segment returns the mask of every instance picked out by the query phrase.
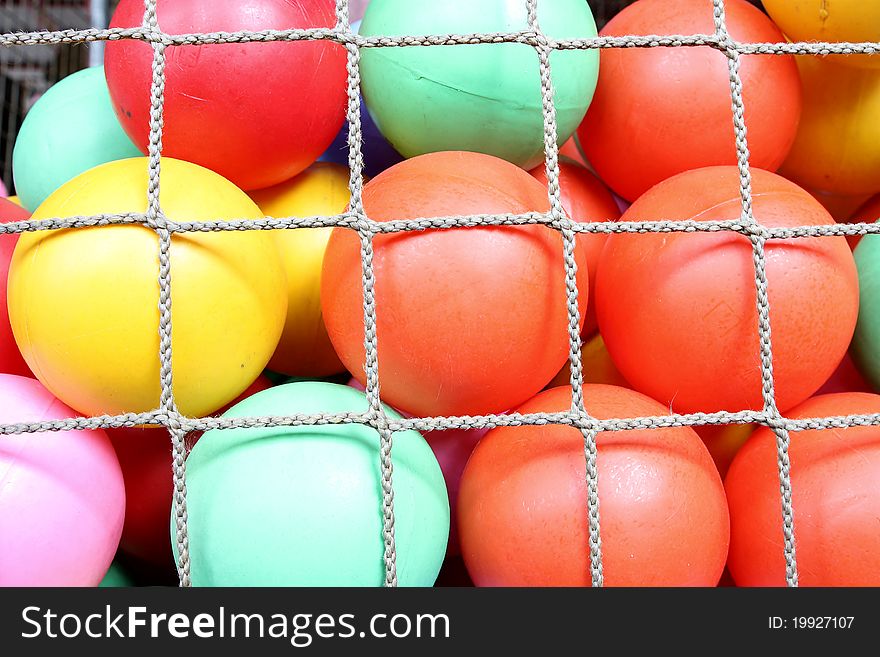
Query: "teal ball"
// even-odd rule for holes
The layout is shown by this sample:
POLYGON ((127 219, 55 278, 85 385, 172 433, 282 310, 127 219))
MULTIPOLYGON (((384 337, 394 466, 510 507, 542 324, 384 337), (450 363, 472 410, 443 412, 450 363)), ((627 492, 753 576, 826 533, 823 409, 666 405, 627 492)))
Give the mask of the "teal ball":
MULTIPOLYGON (((532 46, 516 43, 423 47, 363 48, 361 61, 362 87, 368 109, 383 135, 405 157, 446 150, 474 151, 494 155, 530 170, 544 160, 544 139, 541 87, 538 52, 532 46)), ((364 36, 436 35, 527 31, 528 27, 525 1, 495 0, 454 0, 414 3, 410 0, 373 0, 368 7, 359 32, 364 36)), ((553 51, 550 59, 560 146, 575 132, 591 101, 598 77, 599 52, 594 50, 553 51)), ((543 0, 538 3, 539 27, 551 39, 596 37, 596 25, 586 0, 543 0)))
MULTIPOLYGON (((370 427, 355 424, 211 430, 198 441, 187 459, 188 517, 192 581, 195 586, 381 586, 384 582, 383 516, 378 433, 370 427)), ((424 438, 414 430, 394 433, 392 452, 397 572, 401 586, 431 586, 438 575, 445 553, 449 530, 449 504, 441 468, 424 438)), ((363 413, 369 408, 363 393, 346 386, 314 381, 284 384, 255 394, 228 410, 223 417, 255 417, 323 413, 363 413)), ((175 553, 174 518, 172 513, 172 541, 175 553)), ((392 410, 385 408, 390 417, 399 418, 392 410)))
POLYGON ((117 561, 113 561, 104 577, 98 585, 101 588, 109 588, 130 587, 134 586, 134 582, 129 573, 117 561))
POLYGON ((124 132, 117 119, 112 106, 103 67, 93 67, 73 73, 53 86, 40 97, 26 115, 13 149, 13 173, 16 192, 25 208, 33 211, 53 192, 69 180, 94 167, 115 160, 141 156, 140 152, 124 132))
POLYGON ((852 352, 859 369, 875 390, 880 393, 880 235, 868 235, 861 240, 855 250, 855 260, 858 271, 860 302, 858 319, 852 345, 852 352))

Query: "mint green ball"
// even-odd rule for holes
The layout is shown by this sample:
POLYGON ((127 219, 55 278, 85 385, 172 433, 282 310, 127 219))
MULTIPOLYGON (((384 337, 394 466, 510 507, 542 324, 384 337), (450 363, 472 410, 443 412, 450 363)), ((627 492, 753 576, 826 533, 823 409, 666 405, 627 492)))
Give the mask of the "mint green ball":
POLYGON ((105 588, 130 587, 134 586, 134 582, 126 570, 115 560, 110 566, 102 581, 98 585, 98 587, 105 588))
MULTIPOLYGON (((187 460, 188 518, 192 584, 204 586, 380 586, 384 583, 382 490, 380 483, 379 434, 369 427, 354 424, 256 429, 213 430, 203 434, 187 460)), ((443 476, 434 454, 419 432, 407 431, 394 434, 392 457, 398 578, 401 586, 431 586, 440 571, 449 532, 449 504, 443 476)), ((227 411, 223 417, 240 417, 324 413, 363 412, 369 408, 364 394, 350 387, 321 382, 297 382, 271 388, 251 396, 227 411)))
POLYGON ((880 393, 880 235, 867 235, 859 243, 854 254, 859 276, 860 302, 858 319, 852 345, 853 355, 861 372, 876 390, 880 393))
MULTIPOLYGON (((544 136, 538 51, 526 44, 507 43, 424 47, 366 48, 361 51, 362 87, 368 109, 383 135, 405 157, 446 150, 476 151, 500 157, 529 170, 543 161, 544 136)), ((443 2, 413 2, 409 0, 371 0, 359 31, 362 36, 438 35, 520 31, 528 28, 525 0, 447 0, 443 2)), ((595 50, 553 51, 551 61, 560 146, 573 134, 587 111, 598 81, 599 53, 595 50)), ((590 38, 598 34, 587 0, 543 0, 538 3, 539 25, 548 38, 590 38)))
POLYGON ((141 156, 140 152, 124 132, 117 119, 112 106, 103 67, 93 67, 76 72, 61 80, 42 95, 27 113, 14 146, 13 157, 13 173, 16 192, 26 209, 33 211, 52 193, 69 180, 94 167, 115 160, 141 156))

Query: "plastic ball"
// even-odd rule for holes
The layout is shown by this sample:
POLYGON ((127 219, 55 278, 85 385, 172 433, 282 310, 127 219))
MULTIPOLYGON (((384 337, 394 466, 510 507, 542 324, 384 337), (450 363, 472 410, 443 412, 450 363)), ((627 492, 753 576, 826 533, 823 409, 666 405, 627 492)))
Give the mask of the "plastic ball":
MULTIPOLYGON (((0 372, 32 377, 33 375, 22 357, 14 338, 8 315, 7 302, 7 284, 9 268, 15 247, 19 238, 19 234, 2 234, 0 238, 0 372)), ((5 199, 0 199, 0 223, 8 223, 28 220, 30 216, 29 212, 5 199)))
MULTIPOLYGON (((844 429, 812 430, 792 433, 789 453, 791 461, 791 488, 799 582, 800 586, 880 586, 880 535, 875 529, 880 512, 880 495, 877 484, 880 473, 880 427, 868 426, 844 429)), ((738 586, 784 586, 786 574, 780 488, 777 466, 777 438, 770 429, 762 428, 755 432, 736 457, 725 480, 731 520, 730 570, 738 586)), ((880 396, 866 393, 843 393, 812 398, 789 412, 787 416, 796 419, 872 413, 880 413, 880 396)))
MULTIPOLYGON (((447 430, 428 431, 423 434, 439 463, 449 495, 450 509, 450 534, 447 549, 447 557, 460 556, 460 546, 458 538, 456 515, 456 506, 461 476, 467 461, 478 441, 487 433, 488 429, 451 429, 447 430)), ((365 388, 357 379, 353 378, 348 381, 347 385, 364 393, 365 388)), ((401 415, 409 417, 406 413, 401 415)))
MULTIPOLYGON (((159 241, 156 232, 140 225, 115 225, 23 234, 16 247, 9 273, 9 312, 15 338, 27 364, 50 391, 77 411, 93 415, 149 411, 159 406, 159 241)), ((172 237, 171 260, 173 283, 173 376, 175 397, 181 413, 200 417, 216 410, 240 394, 261 372, 276 347, 286 315, 286 285, 282 265, 273 239, 263 231, 180 232, 172 237)), ((109 213, 145 212, 147 203, 148 165, 145 157, 109 163, 90 170, 61 187, 33 214, 35 219, 109 213)), ((168 218, 188 221, 263 218, 257 206, 241 191, 215 173, 193 164, 162 158, 161 204, 168 218)))
MULTIPOLYGON (((356 423, 331 425, 221 430, 208 431, 192 450, 187 462, 188 495, 199 502, 188 507, 193 585, 222 586, 379 586, 384 582, 382 493, 379 463, 379 437, 373 429, 356 423)), ((401 586, 429 586, 434 583, 443 560, 449 529, 449 508, 443 476, 432 451, 418 432, 396 432, 393 445, 397 572, 401 586)), ((317 382, 302 382, 279 386, 252 396, 231 409, 223 417, 242 417, 323 413, 363 413, 369 408, 364 394, 346 386, 317 382)))
MULTIPOLYGON (((118 457, 125 483, 126 499, 125 519, 119 547, 128 557, 134 557, 141 564, 173 571, 173 557, 168 535, 168 510, 173 494, 173 479, 172 474, 173 458, 170 434, 164 427, 108 428, 107 434, 118 457)), ((272 386, 271 382, 262 375, 235 401, 240 401, 272 386)), ((186 437, 187 446, 192 447, 201 436, 201 432, 193 432, 186 437)))
MULTIPOLYGON (((493 428, 478 444, 462 475, 458 509, 462 554, 471 577, 478 586, 588 586, 590 582, 590 558, 583 434, 570 426, 542 425, 493 428)), ((727 506, 721 480, 705 447, 691 428, 682 427, 620 432, 603 432, 598 435, 598 486, 605 585, 612 586, 715 586, 725 566, 729 534, 727 506)), ((587 410, 599 419, 666 415, 669 409, 636 392, 612 386, 587 385, 584 394, 587 410)), ((545 391, 517 410, 522 413, 567 411, 572 403, 570 389, 562 387, 545 391)))
MULTIPOLYGON (((880 194, 869 199, 850 216, 847 223, 873 223, 880 222, 880 194)), ((847 237, 852 249, 854 250, 863 237, 859 235, 847 237)))
MULTIPOLYGON (((586 223, 593 222, 615 221, 619 219, 621 214, 611 192, 587 169, 571 161, 562 160, 559 164, 561 200, 566 214, 575 221, 586 223)), ((587 258, 588 274, 590 285, 589 299, 594 299, 594 282, 599 259, 607 238, 607 234, 599 233, 579 233, 577 237, 587 258)), ((589 336, 595 333, 597 329, 594 303, 589 303, 583 329, 584 336, 589 336)), ((534 168, 530 173, 546 187, 548 183, 544 165, 534 168)))
MULTIPOLYGON (((362 141, 361 150, 364 162, 363 167, 363 173, 368 176, 373 177, 404 159, 384 137, 366 108, 365 102, 362 98, 361 105, 361 119, 362 141)), ((320 162, 327 162, 342 165, 347 168, 349 164, 349 125, 346 121, 332 143, 319 159, 320 162)))
POLYGON ((102 588, 121 588, 134 586, 134 582, 129 573, 115 560, 111 565, 98 586, 102 588))
POLYGON ((23 207, 22 203, 18 196, 14 195, 15 196, 11 196, 7 197, 7 200, 11 202, 20 207, 23 207))
POLYGON ((40 97, 26 115, 15 144, 13 155, 13 169, 16 189, 25 207, 34 210, 53 192, 66 182, 89 169, 111 161, 140 156, 140 152, 125 133, 115 115, 107 86, 103 67, 95 67, 76 72, 61 80, 40 97))
MULTIPOLYGON (((568 352, 567 319, 562 237, 544 225, 475 227, 378 235, 373 239, 380 381, 384 400, 396 408, 415 415, 454 415, 506 411, 540 391, 564 363, 568 352)), ((452 152, 431 154, 407 160, 382 173, 365 186, 363 200, 368 217, 378 221, 487 213, 547 212, 550 206, 545 189, 524 171, 500 159, 476 153, 452 152)), ((360 240, 351 230, 336 228, 329 240, 323 264, 322 305, 329 336, 348 371, 365 383, 364 324, 360 240)), ((588 298, 585 254, 577 248, 581 320, 588 298)))
MULTIPOLYGON (((601 74, 593 102, 577 134, 586 156, 598 174, 616 193, 631 202, 660 181, 693 168, 737 163, 728 64, 725 54, 709 47, 647 48, 603 49, 601 55, 601 74)), ((751 165, 774 171, 784 161, 794 139, 801 110, 801 92, 793 56, 751 55, 739 59, 751 165)), ((714 30, 712 6, 703 0, 640 0, 622 10, 601 30, 601 36, 693 34, 712 34, 714 30)), ((784 37, 765 14, 744 0, 729 0, 725 3, 728 29, 733 39, 742 42, 782 42, 784 37)))
POLYGON ((735 456, 748 439, 754 430, 754 426, 750 424, 735 424, 731 425, 711 425, 695 426, 694 429, 707 448, 721 477, 725 476, 735 456))
MULTIPOLYGON (((287 279, 287 317, 280 341, 269 363, 270 370, 292 376, 309 376, 320 377, 342 372, 344 368, 330 342, 322 316, 320 298, 321 270, 325 249, 331 233, 331 227, 272 231, 271 235, 279 248, 287 279)), ((251 197, 265 215, 275 217, 333 215, 340 214, 346 210, 350 198, 348 168, 328 163, 317 163, 291 180, 271 188, 250 193, 251 197)))
MULTIPOLYGON (((608 239, 599 265, 596 284, 596 306, 600 329, 616 365, 634 388, 681 412, 757 409, 763 408, 759 333, 752 243, 743 234, 730 232, 615 234, 608 239)), ((807 399, 828 379, 843 358, 851 340, 858 311, 858 282, 852 254, 844 237, 769 240, 765 245, 776 399, 782 412, 807 399)), ((623 217, 623 221, 681 220, 714 221, 739 219, 741 212, 738 170, 733 166, 706 168, 684 173, 656 186, 636 201, 623 217)), ((758 222, 767 227, 820 226, 834 221, 811 195, 774 173, 752 169, 753 211, 758 222)))
POLYGON ((880 191, 880 123, 876 119, 880 111, 880 70, 869 70, 837 65, 813 56, 796 57, 804 94, 804 107, 796 138, 780 172, 798 184, 808 188, 843 195, 869 195, 880 191))
MULTIPOLYGON (((330 144, 343 122, 346 93, 346 50, 339 44, 328 41, 283 42, 173 46, 167 49, 163 144, 165 155, 197 163, 218 172, 245 190, 267 187, 291 178, 313 163, 330 144)), ((158 0, 157 9, 159 26, 167 33, 177 34, 225 31, 335 27, 334 0, 223 0, 158 0)), ((107 77, 115 109, 126 132, 145 153, 148 142, 152 51, 150 44, 133 40, 108 41, 106 51, 107 77)), ((137 27, 143 23, 144 7, 143 0, 122 0, 114 13, 110 27, 137 27)))
MULTIPOLYGON (((361 150, 363 157, 363 171, 365 175, 373 177, 404 159, 384 137, 367 109, 365 101, 361 95, 361 104, 360 121, 362 136, 361 150)), ((348 168, 349 164, 349 126, 347 119, 332 143, 318 161, 340 164, 348 168)), ((355 33, 359 33, 361 21, 351 22, 351 30, 355 33)), ((350 15, 354 10, 350 7, 350 15)))
MULTIPOLYGON (((767 12, 780 29, 793 41, 846 42, 880 42, 880 2, 876 0, 802 0, 763 0, 763 4, 767 12)), ((880 55, 853 54, 828 56, 828 61, 859 67, 880 68, 880 55)))
POLYGON ((577 134, 575 133, 571 138, 560 147, 559 152, 561 156, 567 157, 574 161, 578 164, 587 167, 589 166, 583 155, 582 149, 581 148, 577 141, 577 134))
MULTIPOLYGON (((96 586, 108 570, 115 553, 122 528, 125 505, 123 481, 118 462, 105 433, 99 430, 67 431, 9 435, 0 440, 0 470, 3 474, 3 484, 0 490, 0 586, 96 586)), ((76 417, 76 413, 56 399, 35 379, 0 373, 0 424, 35 423, 76 417)))
POLYGON ((159 567, 174 568, 167 528, 168 510, 172 497, 172 450, 169 432, 163 428, 134 427, 108 429, 107 433, 117 455, 124 479, 126 494, 126 510, 119 548, 128 556, 159 567))
POLYGON ((828 394, 846 392, 874 392, 873 388, 865 379, 858 369, 851 355, 847 354, 837 369, 818 391, 817 394, 828 394))
MULTIPOLYGON (((581 358, 584 383, 594 383, 619 386, 629 388, 630 386, 614 364, 601 335, 597 334, 583 344, 581 351, 581 358)), ((569 361, 565 365, 547 387, 552 388, 560 386, 570 386, 570 379, 571 371, 569 361)))
POLYGON ((858 209, 866 203, 871 197, 863 194, 857 195, 844 195, 827 192, 811 190, 807 190, 820 202, 838 223, 845 223, 849 222, 858 209))
POLYGON ((450 513, 450 532, 447 550, 447 556, 459 555, 461 551, 457 525, 457 515, 456 511, 461 479, 466 464, 475 447, 488 430, 484 429, 451 429, 426 432, 424 436, 438 461, 444 478, 449 497, 450 513))
MULTIPOLYGON (((362 86, 367 105, 378 127, 394 147, 406 157, 446 150, 476 151, 501 157, 529 170, 541 162, 544 152, 544 138, 539 61, 535 50, 517 43, 464 45, 447 48, 371 48, 361 51, 362 86)), ((432 35, 522 31, 528 29, 526 4, 501 0, 448 0, 442 3, 414 3, 409 0, 373 0, 367 9, 360 29, 363 36, 432 35)), ((599 57, 596 50, 554 51, 551 59, 560 146, 573 134, 589 105, 596 84, 599 57)), ((552 39, 596 37, 596 27, 588 4, 580 0, 545 0, 537 6, 541 30, 552 39)))
POLYGON ((852 352, 860 371, 875 390, 880 391, 880 236, 870 235, 863 238, 854 252, 857 266, 860 295, 860 302, 858 314, 858 321, 853 339, 852 352))

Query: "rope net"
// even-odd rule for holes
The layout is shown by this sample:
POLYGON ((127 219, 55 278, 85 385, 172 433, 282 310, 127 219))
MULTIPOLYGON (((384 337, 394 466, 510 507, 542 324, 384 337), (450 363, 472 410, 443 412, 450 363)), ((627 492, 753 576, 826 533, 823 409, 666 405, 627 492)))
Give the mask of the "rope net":
POLYGON ((787 585, 798 586, 789 451, 792 433, 810 430, 880 425, 880 413, 803 419, 786 418, 777 409, 772 360, 772 342, 765 246, 769 240, 880 234, 880 222, 794 227, 764 227, 752 213, 752 188, 740 66, 742 55, 779 55, 880 54, 880 43, 819 42, 741 43, 731 38, 727 28, 724 0, 712 0, 714 34, 549 39, 541 30, 537 10, 539 0, 525 0, 529 28, 521 32, 416 36, 359 36, 349 23, 349 0, 336 0, 336 27, 328 28, 175 34, 163 33, 157 19, 156 0, 144 0, 144 18, 141 27, 12 33, 0 34, 0 46, 67 44, 133 39, 150 43, 153 53, 150 105, 148 210, 144 213, 67 217, 0 224, 0 234, 136 223, 156 231, 159 239, 159 316, 161 397, 159 407, 149 412, 0 425, 3 435, 52 431, 161 425, 168 429, 173 447, 173 496, 180 586, 191 587, 189 537, 187 529, 186 436, 189 432, 216 429, 345 424, 364 424, 378 432, 382 498, 385 586, 397 586, 392 447, 394 433, 406 430, 426 431, 554 424, 575 427, 583 434, 592 586, 603 586, 603 577, 596 439, 598 432, 751 423, 766 426, 775 433, 780 491, 780 529, 783 535, 787 585), (190 232, 262 230, 340 226, 358 232, 362 275, 367 412, 231 418, 216 417, 190 418, 179 413, 174 397, 172 374, 171 240, 174 234, 190 232), (447 416, 395 419, 387 415, 380 400, 379 351, 372 239, 379 234, 483 226, 515 226, 543 224, 562 234, 572 406, 568 412, 466 416, 447 416), (166 48, 176 46, 307 40, 325 40, 341 44, 347 51, 347 118, 349 129, 350 204, 347 211, 339 215, 188 222, 170 220, 163 214, 160 199, 166 48), (578 233, 683 233, 724 231, 742 234, 751 241, 758 317, 763 409, 734 412, 695 413, 599 420, 590 416, 584 402, 575 240, 578 233), (534 48, 540 67, 545 163, 550 210, 546 213, 451 216, 375 222, 367 216, 362 200, 364 166, 360 99, 360 52, 364 48, 443 46, 521 43, 534 48), (561 199, 557 123, 550 58, 553 51, 611 48, 658 48, 709 47, 724 53, 727 60, 741 204, 739 220, 702 222, 679 220, 577 223, 566 216, 561 199))

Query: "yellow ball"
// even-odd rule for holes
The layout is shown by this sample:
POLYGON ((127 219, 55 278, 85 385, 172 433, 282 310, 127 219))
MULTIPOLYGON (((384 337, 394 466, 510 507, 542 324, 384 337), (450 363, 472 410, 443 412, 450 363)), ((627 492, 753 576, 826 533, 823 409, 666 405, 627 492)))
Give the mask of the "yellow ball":
MULTIPOLYGON (((271 231, 280 251, 287 278, 287 294, 288 300, 287 319, 277 348, 269 363, 269 369, 291 376, 312 377, 328 376, 345 370, 328 337, 322 316, 320 298, 321 274, 324 252, 331 233, 331 227, 271 231)), ((316 163, 294 178, 271 188, 251 192, 251 197, 266 215, 278 218, 341 214, 349 203, 349 170, 341 165, 329 163, 316 163)))
MULTIPOLYGON (((601 335, 597 334, 581 346, 581 357, 584 383, 604 384, 628 388, 631 387, 614 364, 601 335)), ((547 387, 570 386, 570 364, 566 363, 558 374, 547 387)))
MULTIPOLYGON (((880 0, 763 0, 763 4, 771 18, 788 38, 793 41, 847 42, 880 42, 880 0)), ((842 55, 833 57, 839 63, 861 67, 880 68, 880 55, 842 55)))
MULTIPOLYGON (((138 224, 23 233, 14 253, 9 276, 9 314, 15 338, 29 367, 47 388, 68 405, 85 414, 144 412, 160 406, 158 235, 138 224)), ((237 397, 263 370, 277 343, 286 313, 285 277, 272 237, 261 230, 174 234, 171 244, 173 380, 175 397, 181 413, 203 417, 237 397)), ((33 219, 146 211, 148 168, 146 157, 112 162, 89 170, 56 190, 34 213, 33 219)), ((214 172, 186 162, 162 158, 161 203, 170 220, 221 220, 264 216, 246 194, 214 172)))
POLYGON ((7 197, 7 200, 19 206, 19 207, 23 207, 22 203, 17 195, 15 195, 7 197))
POLYGON ((796 58, 804 93, 803 110, 795 142, 779 172, 803 187, 817 191, 849 196, 870 195, 880 190, 880 75, 880 71, 842 66, 815 57, 804 56, 796 58))

